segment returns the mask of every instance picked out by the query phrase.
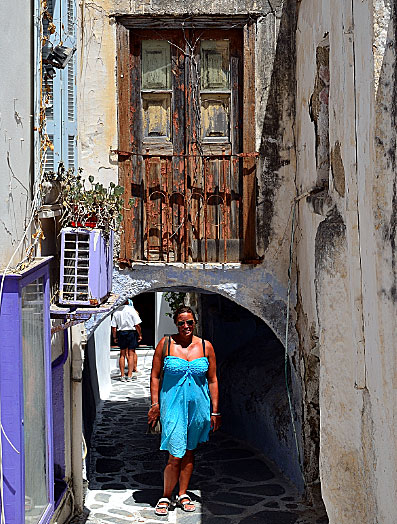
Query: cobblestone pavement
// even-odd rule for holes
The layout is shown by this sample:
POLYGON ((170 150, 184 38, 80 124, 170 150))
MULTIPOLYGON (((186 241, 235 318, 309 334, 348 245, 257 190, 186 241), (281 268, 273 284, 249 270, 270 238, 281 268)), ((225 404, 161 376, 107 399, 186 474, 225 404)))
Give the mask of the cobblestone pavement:
POLYGON ((198 449, 195 471, 192 477, 190 493, 197 506, 196 513, 185 513, 179 508, 170 511, 168 517, 156 517, 153 507, 162 493, 162 472, 168 454, 158 451, 159 437, 145 434, 149 401, 149 377, 152 351, 139 355, 139 372, 135 381, 128 383, 120 382, 116 368, 112 374, 112 390, 109 400, 104 401, 95 424, 92 440, 92 446, 88 468, 89 484, 85 500, 85 517, 73 520, 75 524, 83 522, 89 524, 127 524, 132 522, 149 523, 165 522, 183 524, 323 524, 329 521, 302 504, 296 491, 265 457, 242 443, 219 432, 210 436, 210 441, 198 449))

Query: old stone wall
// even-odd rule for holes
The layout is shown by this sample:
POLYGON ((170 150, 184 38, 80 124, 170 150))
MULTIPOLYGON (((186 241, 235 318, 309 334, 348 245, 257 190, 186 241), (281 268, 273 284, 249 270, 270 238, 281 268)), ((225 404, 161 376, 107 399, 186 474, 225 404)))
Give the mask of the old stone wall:
MULTIPOLYGON (((301 350, 300 358, 301 372, 306 388, 304 426, 305 458, 308 462, 319 447, 321 491, 331 523, 391 523, 396 520, 392 503, 396 480, 396 460, 393 442, 394 384, 395 362, 392 338, 395 322, 393 246, 395 241, 393 218, 395 171, 394 78, 395 44, 393 15, 390 2, 354 1, 350 3, 302 1, 299 8, 297 27, 297 79, 296 114, 297 188, 299 194, 311 193, 297 204, 297 328, 301 350), (319 178, 319 149, 329 140, 329 176, 319 178), (318 119, 320 105, 328 105, 328 118, 318 119), (324 47, 329 59, 318 61, 319 54, 324 56, 324 47), (319 368, 319 390, 315 384, 319 368), (315 423, 319 412, 320 424, 315 423)), ((317 472, 312 470, 313 484, 317 472)))
MULTIPOLYGON (((213 343, 216 353, 220 393, 220 404, 222 412, 222 430, 227 432, 261 450, 271 460, 303 491, 303 483, 288 401, 284 368, 284 347, 265 323, 248 310, 217 294, 201 294, 200 299, 200 327, 204 337, 213 343)), ((300 434, 300 428, 297 423, 296 431, 300 434)))

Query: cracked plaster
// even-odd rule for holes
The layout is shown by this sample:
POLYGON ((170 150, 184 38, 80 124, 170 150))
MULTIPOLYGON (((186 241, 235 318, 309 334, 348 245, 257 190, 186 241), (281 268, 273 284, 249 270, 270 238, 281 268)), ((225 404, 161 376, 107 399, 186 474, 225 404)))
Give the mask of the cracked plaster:
MULTIPOLYGON (((396 307, 393 297, 393 215, 395 207, 395 156, 396 74, 395 39, 397 23, 393 3, 385 0, 341 4, 324 0, 313 4, 301 2, 299 6, 297 38, 297 71, 296 130, 298 158, 297 185, 300 190, 315 186, 315 131, 309 113, 309 103, 315 81, 315 50, 328 34, 330 49, 329 133, 332 152, 332 182, 323 194, 324 207, 317 210, 306 199, 299 204, 299 228, 301 235, 297 248, 298 278, 298 331, 304 351, 300 363, 304 380, 319 366, 319 396, 312 387, 306 389, 305 417, 308 423, 305 429, 313 443, 319 445, 321 490, 331 523, 372 522, 395 523, 395 509, 391 502, 396 484, 396 452, 391 443, 394 425, 385 412, 396 408, 391 387, 395 375, 393 337, 395 329, 396 307), (320 433, 309 420, 318 408, 320 415, 320 433)), ((315 448, 304 447, 309 455, 315 448)))

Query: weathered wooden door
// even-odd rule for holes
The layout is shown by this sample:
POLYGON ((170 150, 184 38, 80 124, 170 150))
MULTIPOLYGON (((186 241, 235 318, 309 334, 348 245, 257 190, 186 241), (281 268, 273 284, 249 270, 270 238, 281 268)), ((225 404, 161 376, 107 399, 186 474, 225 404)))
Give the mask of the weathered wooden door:
POLYGON ((133 30, 130 34, 130 99, 131 187, 126 188, 132 198, 132 209, 124 216, 132 225, 125 236, 125 242, 129 244, 133 260, 198 261, 241 261, 243 212, 242 205, 242 158, 245 154, 242 148, 242 32, 238 30, 191 30, 133 30))

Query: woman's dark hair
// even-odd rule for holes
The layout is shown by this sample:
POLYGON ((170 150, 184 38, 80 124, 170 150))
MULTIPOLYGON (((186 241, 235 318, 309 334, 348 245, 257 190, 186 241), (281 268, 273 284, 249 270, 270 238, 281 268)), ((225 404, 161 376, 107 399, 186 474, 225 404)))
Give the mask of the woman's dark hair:
POLYGON ((178 316, 183 313, 191 313, 193 316, 195 323, 197 322, 196 316, 194 311, 191 307, 187 306, 181 306, 174 312, 173 316, 173 320, 176 326, 178 316))

